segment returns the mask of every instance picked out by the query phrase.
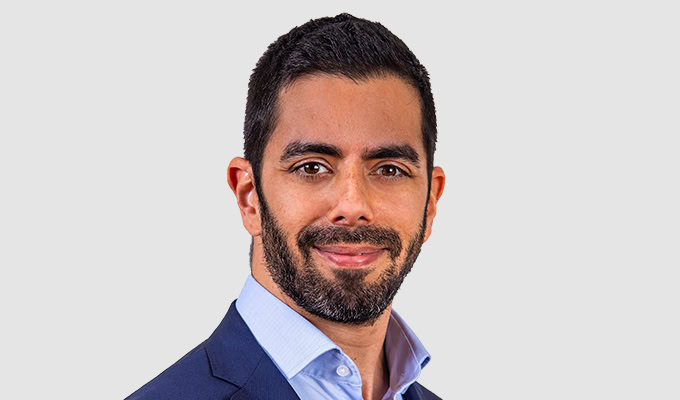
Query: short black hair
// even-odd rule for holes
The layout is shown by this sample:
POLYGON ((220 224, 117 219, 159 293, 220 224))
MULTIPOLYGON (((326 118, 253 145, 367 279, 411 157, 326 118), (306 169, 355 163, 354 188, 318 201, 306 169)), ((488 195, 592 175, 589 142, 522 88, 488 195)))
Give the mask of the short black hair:
POLYGON ((431 178, 437 134, 435 108, 428 73, 404 42, 379 23, 359 18, 344 13, 336 16, 315 19, 291 30, 271 44, 256 64, 249 81, 244 130, 244 147, 245 157, 252 165, 256 188, 259 192, 261 165, 265 148, 276 125, 279 95, 283 89, 301 77, 316 74, 327 74, 346 77, 355 81, 364 81, 371 78, 392 75, 399 77, 419 91, 421 103, 422 135, 427 158, 428 183, 431 178))

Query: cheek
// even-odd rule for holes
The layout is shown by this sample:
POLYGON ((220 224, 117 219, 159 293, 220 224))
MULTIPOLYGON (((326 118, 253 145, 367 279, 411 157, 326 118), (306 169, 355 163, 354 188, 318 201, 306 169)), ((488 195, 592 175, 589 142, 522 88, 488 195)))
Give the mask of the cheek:
POLYGON ((418 231, 423 220, 423 215, 426 203, 424 195, 418 196, 411 192, 406 191, 394 192, 388 195, 382 196, 376 204, 376 224, 386 225, 400 232, 403 240, 410 240, 413 235, 418 231))
POLYGON ((275 216, 281 228, 289 235, 295 235, 304 227, 314 222, 326 214, 329 207, 329 203, 323 192, 318 191, 308 191, 300 188, 296 188, 291 185, 281 185, 265 194, 270 210, 275 216))

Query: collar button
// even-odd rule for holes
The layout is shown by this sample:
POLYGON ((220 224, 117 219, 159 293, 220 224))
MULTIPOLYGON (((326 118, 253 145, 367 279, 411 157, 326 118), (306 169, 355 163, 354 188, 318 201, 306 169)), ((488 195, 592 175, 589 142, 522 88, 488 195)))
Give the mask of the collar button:
POLYGON ((344 377, 348 376, 350 373, 350 372, 349 368, 344 365, 341 365, 337 367, 336 372, 338 376, 344 377))

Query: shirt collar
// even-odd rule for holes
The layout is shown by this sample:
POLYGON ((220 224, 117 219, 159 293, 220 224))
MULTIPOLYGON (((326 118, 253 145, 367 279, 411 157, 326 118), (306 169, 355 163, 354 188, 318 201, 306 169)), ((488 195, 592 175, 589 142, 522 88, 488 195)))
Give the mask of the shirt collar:
POLYGON ((340 348, 311 323, 272 294, 249 275, 243 288, 236 302, 237 309, 260 345, 270 357, 285 376, 290 379, 306 366, 320 355, 332 349, 340 348))
POLYGON ((422 343, 415 334, 396 311, 392 310, 386 333, 385 344, 386 357, 390 370, 390 387, 396 392, 404 392, 411 384, 417 380, 422 370, 429 362, 431 358, 429 354, 422 343))
MULTIPOLYGON (((334 349, 342 352, 340 348, 310 322, 273 295, 249 275, 236 303, 238 311, 260 345, 289 380, 322 354, 334 349)), ((387 360, 390 370, 390 387, 399 391, 406 390, 418 377, 421 371, 430 360, 430 355, 415 334, 396 311, 392 310, 386 333, 385 346, 387 360)))

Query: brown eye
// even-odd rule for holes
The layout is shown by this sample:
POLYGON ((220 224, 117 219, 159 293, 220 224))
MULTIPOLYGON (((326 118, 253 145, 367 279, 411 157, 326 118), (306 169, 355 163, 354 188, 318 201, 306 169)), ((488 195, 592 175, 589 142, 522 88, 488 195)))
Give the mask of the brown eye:
POLYGON ((397 167, 393 165, 385 165, 380 167, 378 171, 379 175, 386 178, 395 178, 395 179, 403 177, 408 176, 402 169, 397 167))
POLYGON ((315 162, 308 162, 296 168, 299 173, 303 175, 317 175, 328 171, 328 169, 323 165, 319 163, 315 162))
POLYGON ((317 164, 305 164, 303 167, 305 173, 310 174, 315 174, 319 172, 320 168, 321 167, 317 164))
POLYGON ((386 176, 395 176, 397 175, 399 171, 398 168, 397 168, 393 166, 384 166, 383 168, 382 166, 383 175, 386 176))
POLYGON ((319 164, 315 163, 308 163, 303 166, 303 168, 304 172, 311 175, 312 174, 316 174, 319 172, 321 168, 319 164))

